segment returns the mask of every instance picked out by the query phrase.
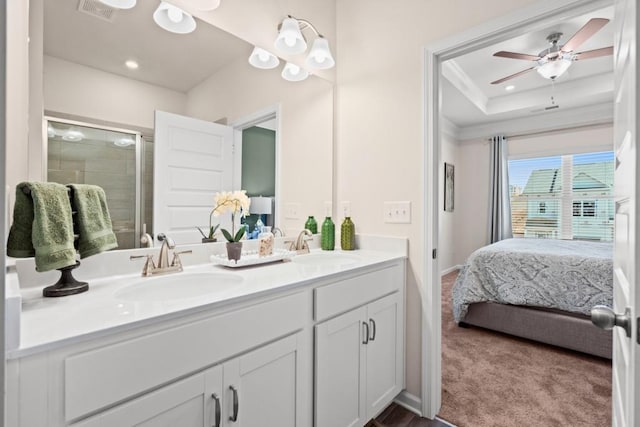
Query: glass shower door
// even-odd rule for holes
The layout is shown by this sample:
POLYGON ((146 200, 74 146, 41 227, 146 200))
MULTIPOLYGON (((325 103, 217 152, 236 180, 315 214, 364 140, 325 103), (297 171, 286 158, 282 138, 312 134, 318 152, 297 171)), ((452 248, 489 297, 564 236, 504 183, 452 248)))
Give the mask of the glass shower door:
POLYGON ((48 145, 47 180, 64 184, 76 183, 98 185, 105 191, 113 227, 120 249, 139 247, 140 223, 139 218, 143 203, 141 201, 141 186, 143 179, 141 175, 142 141, 139 133, 111 129, 99 128, 71 122, 48 120, 47 125, 48 145))

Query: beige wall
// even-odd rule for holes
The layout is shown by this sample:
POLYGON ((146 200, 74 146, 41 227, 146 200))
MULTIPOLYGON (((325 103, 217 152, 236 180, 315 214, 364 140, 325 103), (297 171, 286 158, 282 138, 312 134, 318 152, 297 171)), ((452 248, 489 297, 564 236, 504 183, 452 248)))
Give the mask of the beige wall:
MULTIPOLYGON (((488 222, 490 174, 490 146, 485 138, 460 144, 458 150, 458 160, 461 168, 456 167, 456 183, 457 199, 454 240, 455 244, 454 253, 455 264, 462 264, 473 251, 488 244, 488 222)), ((613 128, 610 124, 601 126, 522 137, 508 140, 509 157, 513 159, 559 155, 565 154, 607 151, 613 149, 613 128)))
POLYGON ((460 165, 458 160, 459 152, 458 144, 454 136, 444 134, 442 138, 442 142, 439 167, 439 176, 444 180, 444 162, 454 165, 454 208, 453 212, 444 212, 444 182, 441 181, 438 200, 439 218, 439 268, 442 273, 458 265, 455 254, 456 244, 456 234, 457 218, 461 210, 460 203, 458 179, 458 175, 461 171, 460 165))
POLYGON ((187 99, 187 94, 142 82, 49 56, 44 56, 44 106, 45 110, 75 115, 97 120, 153 129, 154 125, 154 110, 160 110, 184 115, 187 99))
POLYGON ((352 201, 352 215, 360 232, 410 237, 410 253, 407 290, 407 390, 417 396, 421 396, 421 322, 420 289, 423 279, 424 189, 422 185, 423 151, 422 123, 423 53, 422 48, 428 44, 463 31, 482 22, 530 4, 534 0, 448 0, 406 0, 399 2, 376 0, 337 0, 337 137, 336 170, 337 200, 352 201), (405 225, 384 224, 382 210, 383 200, 411 200, 413 224, 405 225))
POLYGON ((301 231, 308 215, 315 215, 319 221, 324 216, 324 202, 332 200, 333 85, 325 80, 312 77, 301 83, 288 82, 281 78, 279 70, 259 70, 247 65, 245 58, 224 68, 199 85, 189 91, 186 114, 193 117, 213 121, 226 117, 230 125, 237 120, 275 105, 280 105, 280 128, 278 132, 279 144, 276 165, 280 188, 277 202, 282 214, 285 203, 300 203, 300 219, 288 219, 281 214, 277 217, 281 228, 289 235, 301 231))

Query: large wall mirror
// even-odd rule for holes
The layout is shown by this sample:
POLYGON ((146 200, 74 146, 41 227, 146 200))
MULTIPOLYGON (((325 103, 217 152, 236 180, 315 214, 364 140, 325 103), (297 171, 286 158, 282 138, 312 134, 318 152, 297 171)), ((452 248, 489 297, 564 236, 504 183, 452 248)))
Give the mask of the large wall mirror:
MULTIPOLYGON (((246 188, 251 196, 274 196, 272 222, 288 234, 301 230, 308 215, 323 216, 332 198, 333 84, 315 76, 301 82, 287 82, 279 76, 283 66, 270 70, 254 69, 247 61, 254 46, 197 18, 197 30, 189 34, 172 34, 156 25, 152 17, 161 0, 145 0, 128 10, 111 10, 96 0, 39 0, 31 4, 43 7, 42 51, 43 103, 46 127, 43 157, 49 179, 65 183, 82 181, 103 186, 108 196, 114 224, 123 248, 137 247, 142 224, 153 220, 152 163, 154 116, 156 110, 234 126, 236 138, 245 131, 247 143, 242 143, 243 154, 235 158, 234 189, 246 188), (270 138, 275 141, 275 149, 265 149, 258 144, 270 138), (263 176, 270 176, 273 184, 266 185, 263 176)), ((191 225, 207 228, 209 216, 205 207, 200 221, 191 225)), ((38 34, 38 29, 30 28, 32 38, 38 34)), ((32 43, 32 64, 37 43, 32 43)))

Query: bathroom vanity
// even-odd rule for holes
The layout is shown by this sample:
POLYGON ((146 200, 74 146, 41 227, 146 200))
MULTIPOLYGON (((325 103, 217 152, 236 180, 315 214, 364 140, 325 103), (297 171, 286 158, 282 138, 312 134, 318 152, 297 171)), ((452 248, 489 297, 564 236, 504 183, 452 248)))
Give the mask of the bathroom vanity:
POLYGON ((90 292, 66 298, 44 300, 39 294, 38 275, 19 263, 22 300, 20 345, 7 353, 7 406, 9 426, 53 426, 256 426, 265 427, 310 426, 324 427, 361 426, 387 406, 404 387, 404 297, 407 240, 359 237, 359 250, 349 252, 312 250, 310 254, 294 256, 291 261, 239 269, 216 266, 206 260, 223 244, 195 245, 193 256, 184 258, 185 272, 143 279, 134 270, 139 266, 124 259, 145 250, 111 252, 88 259, 76 276, 90 281, 90 292), (115 276, 104 273, 116 271, 115 265, 125 266, 124 274, 115 276))

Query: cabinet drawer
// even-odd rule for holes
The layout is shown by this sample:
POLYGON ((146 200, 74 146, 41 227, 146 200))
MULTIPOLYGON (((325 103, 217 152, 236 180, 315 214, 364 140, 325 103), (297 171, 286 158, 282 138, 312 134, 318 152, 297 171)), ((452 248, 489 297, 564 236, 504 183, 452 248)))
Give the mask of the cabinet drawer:
POLYGON ((320 321, 365 304, 402 288, 404 280, 404 264, 401 263, 344 280, 314 289, 314 321, 320 321))
POLYGON ((309 311, 307 294, 303 292, 167 330, 72 356, 65 359, 65 420, 71 421, 206 367, 264 343, 298 330, 304 326, 309 311))

